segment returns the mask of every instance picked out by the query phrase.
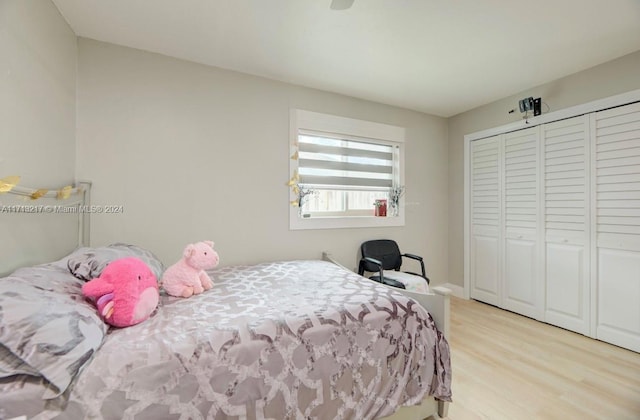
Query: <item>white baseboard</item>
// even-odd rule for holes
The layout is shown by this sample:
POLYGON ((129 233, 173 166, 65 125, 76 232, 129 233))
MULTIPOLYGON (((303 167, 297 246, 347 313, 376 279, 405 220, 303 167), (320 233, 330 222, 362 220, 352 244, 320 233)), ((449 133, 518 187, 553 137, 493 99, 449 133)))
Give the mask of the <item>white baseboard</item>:
POLYGON ((464 287, 460 286, 450 283, 439 284, 438 286, 446 287, 452 291, 452 295, 456 297, 464 299, 464 287))

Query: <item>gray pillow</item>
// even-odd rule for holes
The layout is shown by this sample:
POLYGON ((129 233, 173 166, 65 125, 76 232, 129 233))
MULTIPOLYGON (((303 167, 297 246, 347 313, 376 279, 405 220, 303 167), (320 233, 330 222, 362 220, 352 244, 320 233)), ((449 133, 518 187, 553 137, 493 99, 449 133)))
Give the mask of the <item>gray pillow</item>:
POLYGON ((84 252, 80 251, 76 252, 69 257, 67 265, 70 272, 76 277, 84 281, 88 281, 98 277, 109 263, 115 260, 128 257, 136 257, 140 259, 149 267, 156 277, 157 281, 160 281, 164 270, 164 266, 160 260, 151 252, 138 246, 121 243, 116 243, 105 247, 93 248, 89 248, 84 252))
POLYGON ((21 359, 12 353, 7 347, 0 343, 0 379, 16 375, 22 375, 20 374, 40 377, 38 372, 30 366, 28 365, 21 359))
POLYGON ((108 327, 99 317, 94 307, 85 300, 81 292, 82 281, 75 278, 63 267, 46 264, 38 266, 20 269, 8 277, 0 278, 0 342, 4 348, 5 354, 2 365, 3 377, 24 374, 41 376, 53 385, 59 391, 46 394, 44 398, 53 398, 64 392, 72 381, 101 345, 108 327))

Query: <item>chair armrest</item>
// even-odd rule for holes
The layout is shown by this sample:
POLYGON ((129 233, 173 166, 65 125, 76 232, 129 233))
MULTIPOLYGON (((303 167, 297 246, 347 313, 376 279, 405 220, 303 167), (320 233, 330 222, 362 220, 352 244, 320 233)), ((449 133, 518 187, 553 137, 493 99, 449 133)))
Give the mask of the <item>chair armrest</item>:
POLYGON ((415 260, 422 261, 423 261, 423 258, 414 254, 404 253, 406 254, 402 254, 403 257, 407 257, 415 260))
POLYGON ((381 274, 382 274, 382 265, 381 261, 378 260, 370 257, 365 257, 360 260, 359 264, 358 273, 360 275, 364 275, 365 267, 365 263, 367 262, 376 265, 381 274))
POLYGON ((404 271, 404 273, 411 274, 417 276, 417 277, 421 277, 426 281, 429 286, 430 283, 430 279, 424 275, 423 275, 419 273, 408 271, 404 271))
POLYGON ((405 254, 401 254, 402 257, 405 257, 419 261, 421 266, 421 270, 422 274, 420 275, 427 281, 428 285, 430 282, 426 275, 426 272, 424 263, 423 258, 414 254, 410 254, 406 253, 405 254))
POLYGON ((378 260, 371 257, 365 257, 360 260, 359 267, 359 275, 363 275, 365 270, 365 262, 367 262, 376 265, 378 269, 381 283, 384 278, 384 276, 382 262, 378 260))
POLYGON ((370 262, 376 265, 381 267, 382 266, 382 262, 378 260, 371 257, 366 257, 362 259, 368 262, 370 262))

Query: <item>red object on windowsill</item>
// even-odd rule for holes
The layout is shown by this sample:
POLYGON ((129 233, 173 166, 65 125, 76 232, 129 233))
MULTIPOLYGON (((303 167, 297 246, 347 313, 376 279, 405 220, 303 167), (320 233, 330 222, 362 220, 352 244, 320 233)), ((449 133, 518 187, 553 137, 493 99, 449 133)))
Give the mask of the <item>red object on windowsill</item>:
POLYGON ((374 215, 377 217, 386 217, 387 213, 387 200, 385 199, 381 199, 379 200, 375 200, 374 207, 375 205, 375 210, 374 215))

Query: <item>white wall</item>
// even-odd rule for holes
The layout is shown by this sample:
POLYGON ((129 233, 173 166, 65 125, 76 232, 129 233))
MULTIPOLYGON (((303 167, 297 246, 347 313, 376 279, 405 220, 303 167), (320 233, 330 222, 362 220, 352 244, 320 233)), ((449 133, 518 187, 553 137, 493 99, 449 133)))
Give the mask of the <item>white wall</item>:
MULTIPOLYGON (((449 185, 449 278, 451 283, 464 286, 464 228, 464 135, 517 121, 524 116, 517 110, 518 100, 529 96, 538 97, 553 111, 626 92, 640 88, 640 51, 592 68, 477 108, 450 118, 448 121, 449 155, 448 181, 449 185), (507 112, 513 108, 517 109, 512 115, 507 112)), ((543 104, 542 110, 546 113, 547 107, 543 104)))
MULTIPOLYGON (((75 174, 76 57, 77 53, 76 36, 50 1, 32 0, 0 0, 0 178, 10 175, 22 176, 20 185, 27 187, 54 188, 74 183, 75 174)), ((51 233, 42 230, 43 217, 32 217, 4 214, 0 214, 0 253, 3 261, 17 266, 58 257, 71 250, 63 238, 50 237, 51 233), (52 250, 51 243, 57 243, 56 247, 52 250)), ((4 195, 0 197, 0 203, 9 203, 9 197, 4 195)), ((7 265, 1 264, 0 273, 7 271, 7 265)))
POLYGON ((0 96, 2 103, 0 110, 0 161, 0 178, 4 174, 21 175, 23 184, 29 186, 56 187, 64 183, 73 183, 75 173, 75 135, 76 61, 77 51, 76 36, 50 1, 30 0, 1 0, 0 6, 0 96))
POLYGON ((124 205, 124 214, 92 216, 92 245, 101 245, 120 240, 151 248, 167 265, 177 261, 185 244, 202 239, 214 240, 224 265, 286 259, 319 258, 322 250, 330 250, 347 267, 355 267, 358 245, 366 239, 387 237, 398 240, 403 251, 424 255, 433 283, 447 282, 447 127, 444 119, 406 110, 232 72, 132 49, 80 38, 78 62, 78 149, 77 172, 79 178, 93 180, 93 203, 124 205), (288 227, 289 131, 289 108, 298 108, 406 127, 406 226, 397 228, 290 231, 288 227))

